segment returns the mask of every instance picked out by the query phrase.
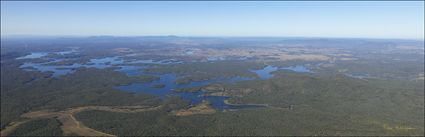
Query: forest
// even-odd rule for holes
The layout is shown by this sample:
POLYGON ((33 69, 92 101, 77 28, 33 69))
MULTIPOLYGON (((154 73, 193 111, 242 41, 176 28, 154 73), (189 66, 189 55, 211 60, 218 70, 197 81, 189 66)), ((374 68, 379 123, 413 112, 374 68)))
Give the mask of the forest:
POLYGON ((89 135, 138 136, 234 136, 238 135, 255 136, 357 136, 361 135, 380 136, 416 136, 424 134, 424 75, 423 42, 350 40, 333 39, 327 40, 313 40, 263 39, 253 42, 248 42, 244 39, 194 38, 184 38, 200 45, 180 44, 175 42, 179 37, 118 38, 101 37, 67 38, 41 40, 2 40, 1 53, 1 136, 85 136, 89 135), (127 91, 116 88, 120 86, 130 86, 136 84, 136 91, 127 91), (420 48, 412 50, 398 49, 399 45, 412 45, 420 48), (47 54, 41 57, 17 59, 41 52, 47 54), (309 71, 300 71, 286 67, 299 67, 309 71), (23 46, 22 42, 33 43, 28 47, 23 46), (306 57, 322 57, 319 61, 306 57), (281 44, 264 48, 266 44, 281 44), (262 73, 271 76, 266 78, 261 77, 262 73), (80 123, 77 131, 74 123, 80 123), (59 76, 56 72, 67 71, 59 76), (268 72, 267 67, 276 69, 268 72), (232 82, 231 78, 240 78, 232 82), (177 112, 186 112, 179 116, 177 112), (281 57, 292 58, 287 60, 281 57), (245 56, 234 56, 240 54, 245 56))

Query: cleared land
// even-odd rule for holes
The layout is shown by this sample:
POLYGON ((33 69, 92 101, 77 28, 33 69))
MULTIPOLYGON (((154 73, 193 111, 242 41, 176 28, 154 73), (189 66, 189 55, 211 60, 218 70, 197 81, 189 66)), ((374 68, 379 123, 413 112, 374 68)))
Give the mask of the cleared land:
POLYGON ((93 136, 115 136, 110 134, 109 134, 98 131, 87 127, 76 119, 73 115, 82 111, 95 110, 112 112, 129 113, 134 113, 158 109, 162 106, 155 107, 137 106, 86 106, 82 107, 71 108, 63 111, 56 112, 48 110, 44 110, 25 113, 21 117, 26 119, 21 121, 13 122, 7 127, 1 131, 1 136, 7 136, 12 132, 20 125, 35 119, 48 118, 55 118, 59 120, 62 124, 61 128, 65 135, 93 136))
POLYGON ((216 110, 209 105, 207 101, 206 103, 205 101, 193 107, 186 109, 179 110, 174 112, 173 114, 179 116, 185 116, 197 114, 212 114, 216 112, 216 110))

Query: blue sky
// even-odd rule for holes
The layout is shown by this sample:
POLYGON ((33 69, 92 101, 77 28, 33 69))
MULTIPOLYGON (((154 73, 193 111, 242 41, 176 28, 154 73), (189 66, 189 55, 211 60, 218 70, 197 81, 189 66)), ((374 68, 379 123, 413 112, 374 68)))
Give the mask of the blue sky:
POLYGON ((1 1, 1 36, 10 35, 77 35, 81 36, 100 35, 132 36, 155 35, 202 36, 271 36, 294 37, 349 37, 372 38, 395 38, 424 39, 424 1, 411 2, 306 2, 220 2, 216 1, 202 2, 137 2, 97 1, 85 2, 81 1, 61 2, 23 2, 1 1))

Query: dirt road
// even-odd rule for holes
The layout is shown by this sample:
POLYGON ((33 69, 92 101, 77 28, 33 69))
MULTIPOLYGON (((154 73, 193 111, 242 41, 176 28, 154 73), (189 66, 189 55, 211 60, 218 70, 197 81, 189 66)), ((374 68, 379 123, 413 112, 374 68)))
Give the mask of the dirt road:
POLYGON ((127 113, 134 113, 158 109, 162 106, 153 107, 141 106, 84 106, 82 107, 78 107, 56 112, 56 111, 47 110, 35 111, 26 113, 20 116, 26 119, 17 122, 13 122, 7 127, 1 131, 1 136, 6 136, 13 132, 18 126, 25 123, 35 119, 44 118, 55 118, 59 120, 62 124, 61 128, 65 135, 93 136, 115 136, 110 134, 104 133, 87 127, 76 119, 73 115, 80 112, 90 110, 94 110, 114 112, 127 113))

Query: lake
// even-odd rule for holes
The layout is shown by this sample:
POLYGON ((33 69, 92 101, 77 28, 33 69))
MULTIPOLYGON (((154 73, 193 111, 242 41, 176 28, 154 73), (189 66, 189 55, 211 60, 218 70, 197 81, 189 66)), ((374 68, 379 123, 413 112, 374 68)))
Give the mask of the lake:
MULTIPOLYGON (((177 84, 175 81, 180 77, 175 74, 151 74, 143 72, 143 69, 149 66, 133 65, 131 64, 177 64, 182 62, 171 60, 154 60, 150 59, 142 60, 134 60, 128 61, 119 56, 109 57, 94 59, 90 59, 90 61, 82 64, 76 63, 69 65, 48 65, 49 63, 61 61, 61 59, 54 59, 53 61, 42 63, 38 63, 26 62, 20 66, 23 70, 32 71, 51 72, 53 77, 74 73, 76 68, 82 67, 103 69, 107 68, 116 67, 115 71, 122 72, 129 76, 150 75, 160 77, 160 79, 149 83, 132 83, 128 85, 116 86, 115 88, 122 91, 140 93, 145 93, 155 95, 163 99, 167 98, 169 96, 178 96, 185 100, 189 100, 192 105, 200 104, 203 100, 208 100, 213 107, 220 110, 262 107, 258 105, 234 105, 226 104, 225 100, 231 97, 223 96, 207 96, 204 91, 200 90, 195 92, 174 92, 175 89, 185 88, 200 87, 212 84, 222 83, 223 84, 257 79, 252 77, 242 77, 238 76, 229 78, 218 78, 201 81, 194 81, 187 84, 177 84), (164 85, 161 87, 155 87, 155 85, 164 85)), ((258 75, 259 79, 265 80, 273 77, 272 72, 282 69, 292 70, 298 72, 309 72, 311 71, 303 66, 286 67, 282 68, 268 65, 263 68, 256 70, 250 70, 258 75)), ((39 58, 48 54, 46 53, 30 53, 32 54, 19 58, 39 58)), ((74 52, 57 52, 60 54, 69 54, 74 52)), ((217 60, 213 58, 215 61, 224 59, 219 57, 217 60)))
POLYGON ((282 69, 289 70, 297 72, 301 72, 305 73, 309 72, 308 73, 312 71, 306 67, 302 65, 295 65, 297 66, 284 67, 280 69, 282 69))

